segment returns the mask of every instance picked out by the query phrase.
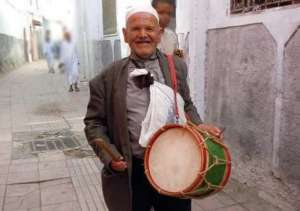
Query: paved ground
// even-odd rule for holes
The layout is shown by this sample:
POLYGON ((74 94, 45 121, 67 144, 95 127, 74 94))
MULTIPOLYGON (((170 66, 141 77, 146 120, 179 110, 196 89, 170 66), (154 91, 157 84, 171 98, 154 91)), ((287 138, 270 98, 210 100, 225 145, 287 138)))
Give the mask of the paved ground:
MULTIPOLYGON (((81 93, 68 93, 64 80, 64 76, 60 74, 47 74, 45 62, 36 62, 0 77, 0 208, 5 211, 80 211, 93 210, 106 211, 102 195, 100 174, 101 164, 86 145, 82 131, 83 127, 82 119, 85 113, 88 96, 87 83, 80 83, 81 93)), ((274 211, 281 210, 259 198, 255 190, 244 186, 232 179, 227 186, 224 191, 206 199, 193 201, 193 211, 274 211)))

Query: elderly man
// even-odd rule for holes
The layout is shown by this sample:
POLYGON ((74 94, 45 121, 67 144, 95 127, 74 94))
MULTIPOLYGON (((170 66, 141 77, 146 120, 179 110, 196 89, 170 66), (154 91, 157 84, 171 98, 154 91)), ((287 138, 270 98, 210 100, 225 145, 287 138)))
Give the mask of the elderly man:
MULTIPOLYGON (((129 45, 131 49, 130 56, 114 63, 101 72, 102 73, 90 81, 90 100, 88 104, 86 116, 84 120, 86 137, 96 153, 104 164, 102 171, 102 186, 104 198, 108 208, 111 211, 148 211, 153 207, 155 211, 191 211, 191 200, 187 199, 179 199, 161 195, 150 185, 144 173, 143 163, 144 153, 145 149, 140 146, 138 142, 141 130, 141 124, 146 114, 149 103, 149 87, 139 87, 129 75, 138 68, 144 68, 152 74, 155 80, 165 84, 171 87, 171 79, 168 68, 168 63, 165 55, 156 48, 161 36, 158 14, 151 6, 145 7, 146 6, 133 8, 128 12, 126 22, 126 27, 123 31, 125 40, 129 45)), ((186 66, 180 58, 176 57, 174 60, 178 83, 178 90, 185 102, 185 111, 190 120, 197 124, 201 124, 202 122, 191 100, 188 87, 186 81, 186 66)), ((205 125, 200 126, 207 129, 218 135, 219 131, 218 129, 205 125)))

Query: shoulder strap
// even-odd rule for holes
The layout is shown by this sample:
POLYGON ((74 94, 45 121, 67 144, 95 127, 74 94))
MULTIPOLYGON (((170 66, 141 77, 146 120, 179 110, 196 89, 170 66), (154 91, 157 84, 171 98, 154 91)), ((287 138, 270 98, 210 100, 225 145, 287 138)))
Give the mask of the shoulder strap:
POLYGON ((174 60, 172 55, 166 55, 167 57, 169 69, 172 84, 174 93, 175 109, 176 120, 177 124, 179 120, 179 112, 177 100, 177 82, 176 71, 174 63, 174 60))

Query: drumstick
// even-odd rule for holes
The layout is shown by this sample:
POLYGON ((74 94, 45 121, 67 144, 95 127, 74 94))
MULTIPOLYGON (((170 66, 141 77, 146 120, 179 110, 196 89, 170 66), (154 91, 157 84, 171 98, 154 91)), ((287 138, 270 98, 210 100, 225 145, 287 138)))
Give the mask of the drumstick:
POLYGON ((106 142, 102 140, 97 140, 97 143, 99 143, 99 145, 101 148, 103 150, 111 156, 112 160, 115 161, 120 161, 120 159, 121 161, 120 156, 117 155, 111 150, 106 142))

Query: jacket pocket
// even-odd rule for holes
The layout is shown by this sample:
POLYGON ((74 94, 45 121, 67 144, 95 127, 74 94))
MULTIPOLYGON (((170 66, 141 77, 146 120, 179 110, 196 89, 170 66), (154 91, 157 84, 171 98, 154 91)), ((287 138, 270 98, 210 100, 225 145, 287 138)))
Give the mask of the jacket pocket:
POLYGON ((110 211, 131 211, 131 201, 129 187, 128 173, 127 172, 116 173, 112 172, 105 168, 103 168, 101 173, 102 183, 102 188, 104 199, 109 210, 110 211))

